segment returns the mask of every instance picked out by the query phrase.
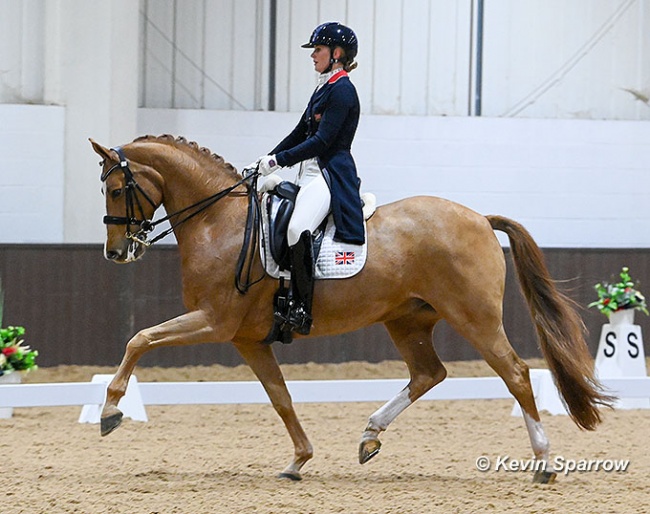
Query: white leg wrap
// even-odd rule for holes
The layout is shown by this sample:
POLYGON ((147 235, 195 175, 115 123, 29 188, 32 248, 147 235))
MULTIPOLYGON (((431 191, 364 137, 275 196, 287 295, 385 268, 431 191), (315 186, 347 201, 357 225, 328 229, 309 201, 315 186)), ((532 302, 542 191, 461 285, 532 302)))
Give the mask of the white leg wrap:
POLYGON ((548 463, 549 461, 550 444, 548 439, 545 434, 541 421, 540 422, 533 420, 524 410, 523 414, 531 443, 531 445, 537 460, 543 460, 548 463))
POLYGON ((370 416, 367 429, 379 432, 385 430, 394 419, 409 406, 412 402, 409 397, 409 389, 408 387, 404 389, 370 416))

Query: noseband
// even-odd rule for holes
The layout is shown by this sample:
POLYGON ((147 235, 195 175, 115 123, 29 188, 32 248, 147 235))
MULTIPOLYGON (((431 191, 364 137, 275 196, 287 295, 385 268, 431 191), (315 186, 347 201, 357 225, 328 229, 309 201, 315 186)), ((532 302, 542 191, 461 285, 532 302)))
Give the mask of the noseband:
POLYGON ((257 179, 260 174, 257 170, 238 181, 233 185, 176 212, 154 221, 145 218, 144 212, 136 191, 140 193, 155 211, 158 207, 137 182, 121 147, 110 148, 116 152, 120 161, 101 175, 101 181, 105 182, 114 170, 119 169, 123 172, 125 179, 125 192, 126 216, 104 216, 103 223, 107 225, 127 225, 125 237, 148 247, 172 233, 174 229, 208 208, 232 192, 241 185, 247 186, 247 195, 249 201, 244 239, 237 266, 235 281, 237 289, 240 293, 245 294, 250 286, 262 279, 251 280, 252 262, 252 256, 255 252, 259 230, 260 210, 257 188, 257 179), (152 239, 148 240, 148 234, 153 231, 156 226, 168 220, 171 226, 152 239), (140 228, 137 232, 131 232, 132 225, 140 228), (141 219, 136 218, 136 207, 139 213, 141 219), (186 214, 182 218, 172 221, 182 214, 186 214))

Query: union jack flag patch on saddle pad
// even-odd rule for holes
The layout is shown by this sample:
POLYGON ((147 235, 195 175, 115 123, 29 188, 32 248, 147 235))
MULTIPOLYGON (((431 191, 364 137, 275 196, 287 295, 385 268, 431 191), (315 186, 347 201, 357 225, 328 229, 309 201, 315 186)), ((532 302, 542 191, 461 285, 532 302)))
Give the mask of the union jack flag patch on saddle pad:
POLYGON ((354 264, 355 258, 355 252, 351 251, 337 251, 335 254, 335 265, 350 265, 354 264))
MULTIPOLYGON (((351 277, 361 271, 365 264, 367 257, 367 244, 361 245, 355 245, 334 241, 335 227, 330 214, 314 270, 315 279, 342 279, 351 277)), ((260 234, 260 243, 261 247, 260 256, 267 273, 274 278, 278 278, 283 273, 287 276, 288 272, 281 272, 277 264, 272 260, 269 244, 268 224, 264 222, 263 227, 263 234, 260 234)), ((262 208, 266 209, 266 202, 262 202, 262 208)), ((262 218, 267 219, 266 210, 262 218)))

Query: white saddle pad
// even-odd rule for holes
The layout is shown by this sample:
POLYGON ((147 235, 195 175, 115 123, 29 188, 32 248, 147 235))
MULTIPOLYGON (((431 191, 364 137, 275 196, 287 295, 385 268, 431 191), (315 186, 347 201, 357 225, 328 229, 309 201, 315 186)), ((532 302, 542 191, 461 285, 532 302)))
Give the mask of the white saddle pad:
MULTIPOLYGON (((331 215, 329 215, 319 255, 316 263, 314 275, 316 279, 340 279, 352 277, 360 271, 365 264, 367 256, 367 242, 361 246, 334 241, 335 226, 331 215)), ((270 249, 269 229, 267 221, 266 202, 262 201, 263 219, 263 232, 260 236, 260 252, 262 264, 269 275, 276 279, 282 276, 288 278, 290 274, 286 271, 281 271, 278 265, 273 259, 270 249)), ((364 234, 367 228, 364 221, 364 234)))

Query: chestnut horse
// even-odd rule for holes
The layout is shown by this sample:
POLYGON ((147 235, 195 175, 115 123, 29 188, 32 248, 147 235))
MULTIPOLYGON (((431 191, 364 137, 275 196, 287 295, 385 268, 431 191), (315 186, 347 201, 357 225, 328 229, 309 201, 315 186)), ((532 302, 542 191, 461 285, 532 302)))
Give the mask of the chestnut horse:
MULTIPOLYGON (((598 406, 611 402, 594 378, 592 360, 584 339, 584 326, 571 300, 557 290, 547 270, 541 250, 521 225, 502 216, 484 216, 456 203, 435 197, 414 197, 380 207, 367 223, 369 252, 365 268, 351 279, 316 281, 311 336, 337 335, 382 321, 409 370, 410 380, 407 386, 371 416, 360 440, 359 459, 363 464, 379 452, 379 436, 401 412, 446 377, 446 371, 433 346, 432 335, 435 324, 442 318, 471 344, 503 380, 522 409, 534 455, 538 459, 549 462, 549 443, 540 421, 526 364, 516 355, 504 331, 502 316, 506 266, 504 254, 493 229, 508 234, 518 277, 537 329, 540 346, 574 422, 584 429, 593 430, 601 419, 598 406)), ((262 342, 273 324, 272 302, 278 281, 264 275, 258 254, 252 263, 252 273, 263 278, 245 294, 237 289, 234 279, 247 224, 251 185, 220 157, 192 142, 166 135, 141 137, 117 149, 108 149, 91 140, 95 152, 100 155, 107 214, 106 258, 121 264, 141 258, 147 246, 143 233, 158 206, 163 205, 168 213, 189 213, 199 205, 197 216, 172 222, 182 261, 183 300, 188 312, 163 324, 141 330, 128 342, 123 358, 109 387, 101 418, 101 435, 107 435, 120 425, 122 414, 117 407, 140 356, 158 347, 213 342, 231 342, 259 379, 294 443, 294 457, 279 476, 300 480, 302 467, 312 456, 312 447, 296 415, 289 392, 271 346, 262 342)), ((554 473, 537 471, 533 479, 541 483, 554 480, 554 473)))

